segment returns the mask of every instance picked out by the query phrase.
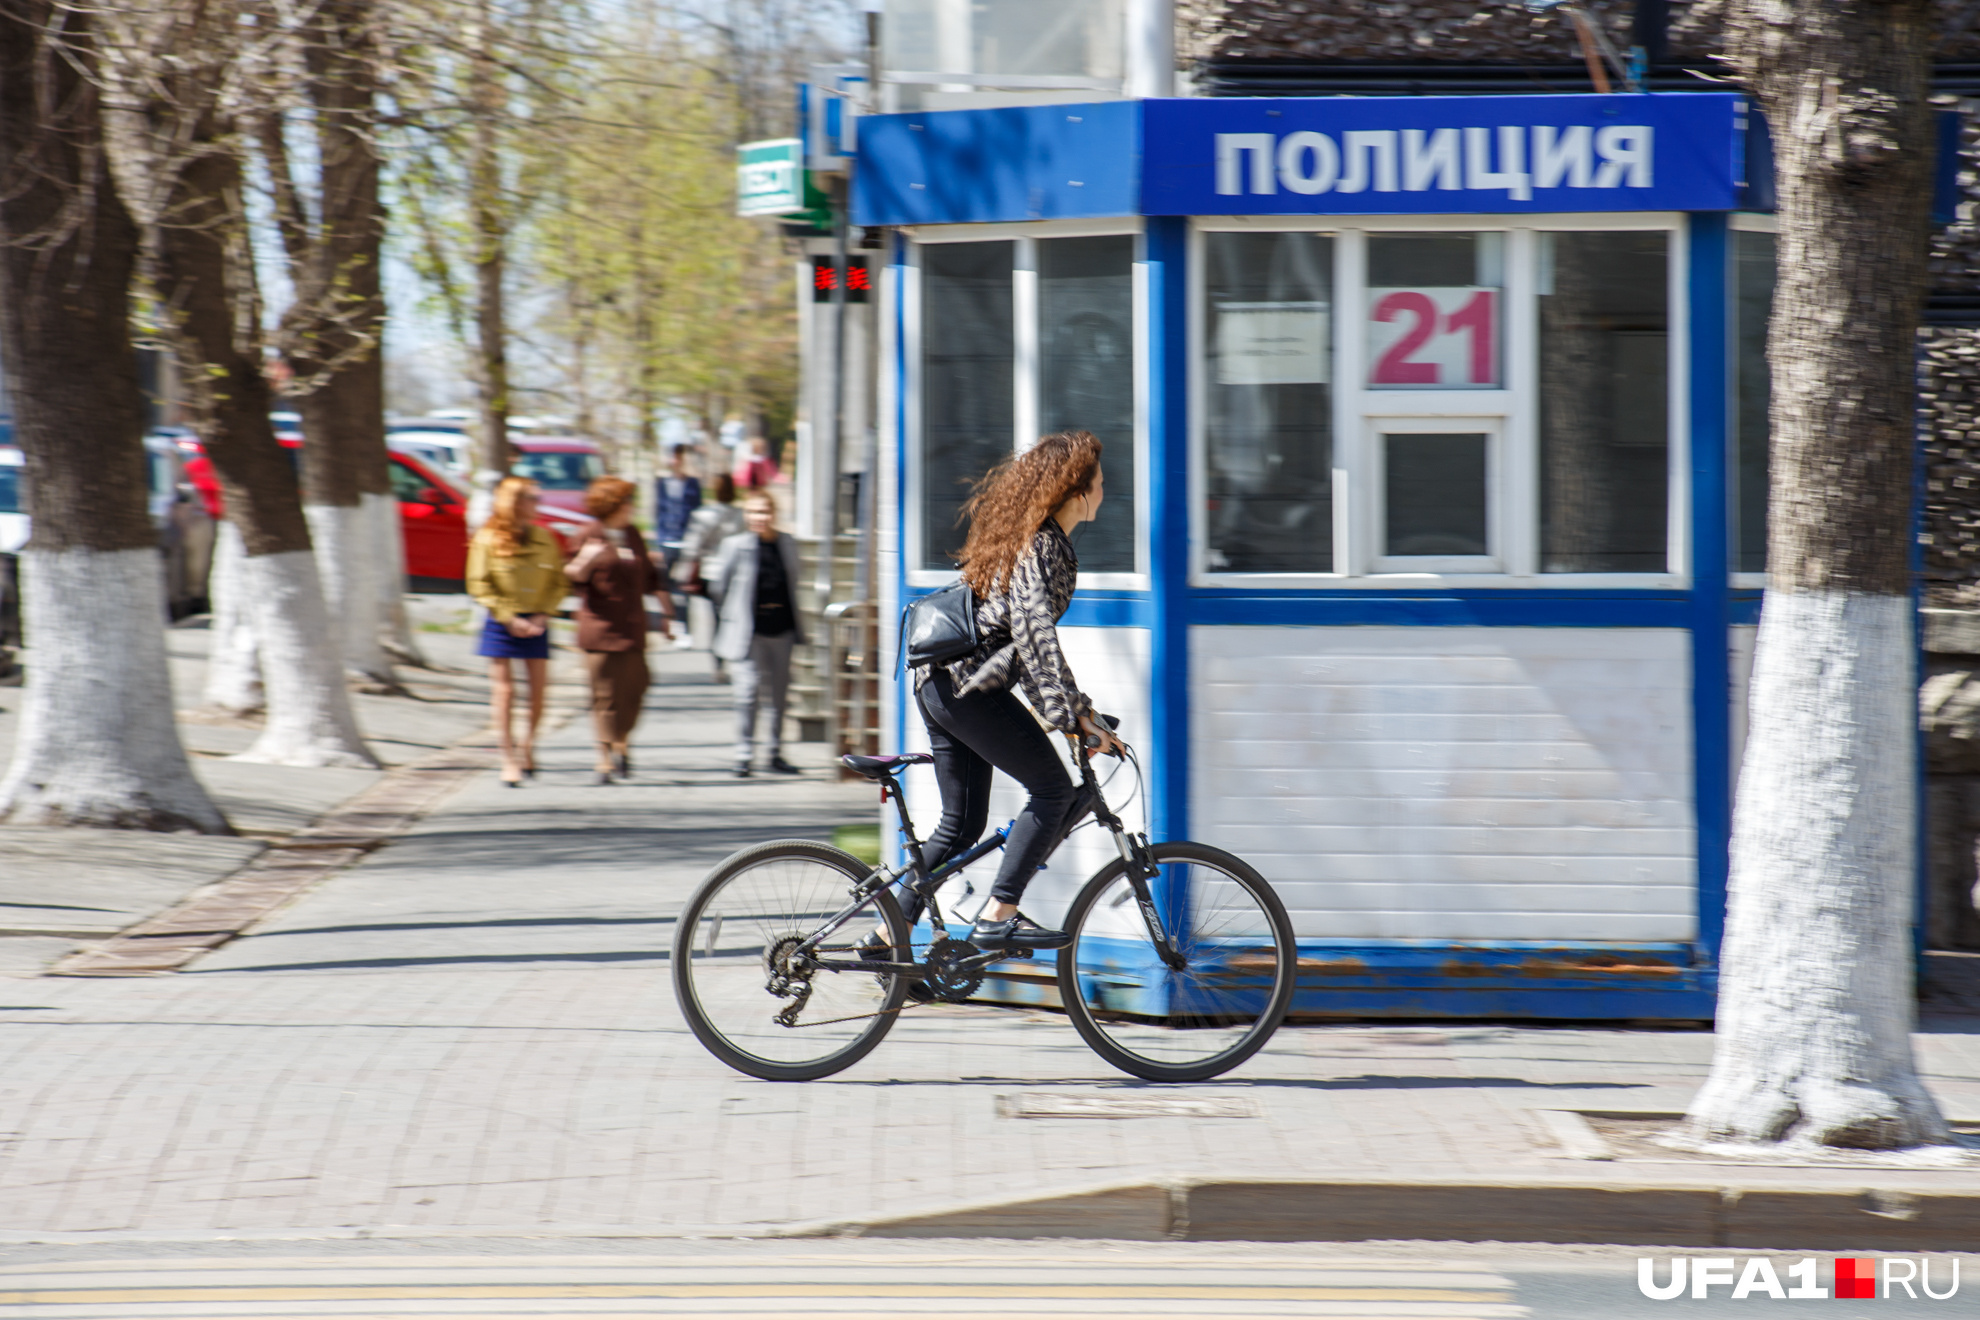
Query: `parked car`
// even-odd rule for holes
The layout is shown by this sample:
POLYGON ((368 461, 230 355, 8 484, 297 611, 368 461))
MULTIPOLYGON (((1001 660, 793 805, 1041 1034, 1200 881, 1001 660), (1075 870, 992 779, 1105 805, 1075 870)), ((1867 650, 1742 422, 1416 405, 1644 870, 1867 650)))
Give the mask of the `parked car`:
MULTIPOLYGON (((389 474, 392 493, 398 502, 407 574, 415 590, 459 590, 464 580, 467 545, 471 529, 467 526, 468 495, 460 478, 415 448, 391 445, 389 474)), ((544 495, 536 521, 551 530, 567 554, 575 547, 575 533, 588 519, 582 511, 582 492, 589 479, 577 487, 576 499, 560 506, 544 495)), ((198 449, 197 441, 180 438, 178 443, 195 451, 185 463, 192 485, 215 518, 223 515, 220 489, 210 461, 198 449)), ((302 438, 277 432, 292 461, 299 461, 302 438)), ((600 473, 604 468, 595 448, 579 441, 594 459, 600 473)))
MULTIPOLYGON (((164 562, 164 597, 168 616, 175 619, 207 609, 208 582, 215 538, 215 524, 191 483, 180 447, 173 436, 151 435, 145 438, 148 510, 158 534, 158 546, 164 562)), ((0 554, 16 555, 29 538, 30 526, 22 491, 23 455, 19 447, 0 445, 0 554)))
POLYGON ((513 435, 510 442, 517 455, 510 469, 512 474, 535 480, 540 490, 540 504, 546 508, 557 508, 584 516, 584 494, 591 481, 607 473, 603 454, 595 444, 575 437, 556 436, 513 435))
POLYGON ((457 480, 464 480, 470 468, 469 442, 464 434, 455 431, 415 429, 391 429, 387 435, 388 448, 391 452, 412 454, 431 466, 438 467, 457 480))
MULTIPOLYGON (((468 493, 442 470, 411 453, 396 452, 391 455, 392 492, 399 502, 408 578, 414 590, 459 590, 464 580, 468 541, 472 531, 466 524, 468 493)), ((575 550, 577 534, 589 519, 555 507, 540 505, 536 522, 550 530, 566 556, 575 550)))
POLYGON ((146 436, 149 508, 159 535, 159 547, 164 560, 168 616, 175 619, 206 611, 209 607, 209 580, 216 538, 216 522, 191 482, 183 452, 174 436, 146 436))

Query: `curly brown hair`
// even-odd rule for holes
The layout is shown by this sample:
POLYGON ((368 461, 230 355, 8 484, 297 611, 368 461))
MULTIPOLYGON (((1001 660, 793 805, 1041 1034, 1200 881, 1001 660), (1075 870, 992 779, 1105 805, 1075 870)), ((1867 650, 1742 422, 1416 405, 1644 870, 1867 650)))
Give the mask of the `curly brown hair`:
POLYGON ((968 538, 959 558, 962 579, 981 597, 1003 590, 1043 523, 1067 500, 1090 491, 1100 463, 1102 443, 1088 431, 1068 431, 1046 436, 1030 449, 994 467, 979 481, 961 513, 969 522, 968 538))
POLYGON ((537 494, 537 484, 529 478, 508 476, 501 479, 493 493, 491 513, 483 527, 497 553, 503 556, 518 555, 530 539, 530 524, 522 518, 518 507, 523 497, 537 494))
POLYGON ((615 476, 604 476, 595 479, 589 484, 584 499, 586 511, 592 518, 602 521, 614 515, 636 495, 637 487, 631 482, 615 476))

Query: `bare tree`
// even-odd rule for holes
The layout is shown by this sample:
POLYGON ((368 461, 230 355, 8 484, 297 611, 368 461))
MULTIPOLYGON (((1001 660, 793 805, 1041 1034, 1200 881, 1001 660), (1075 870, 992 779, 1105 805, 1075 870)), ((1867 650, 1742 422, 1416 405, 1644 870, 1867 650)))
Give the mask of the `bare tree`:
POLYGON ((268 697, 265 732, 241 759, 303 765, 376 765, 357 729, 343 680, 340 647, 325 602, 294 467, 275 438, 269 412, 272 403, 242 168, 245 145, 235 119, 267 79, 270 48, 282 34, 264 15, 205 0, 167 0, 162 9, 121 13, 118 94, 128 111, 118 140, 126 156, 119 178, 152 228, 150 275, 161 318, 175 342, 189 385, 202 443, 219 477, 229 519, 238 531, 240 558, 223 566, 219 589, 236 584, 257 646, 268 697))
POLYGON ((1779 278, 1769 340, 1773 445, 1769 516, 1769 585, 1760 625, 1750 701, 1751 722, 1735 813, 1730 894, 1714 1064, 1683 1129, 1689 1139, 1885 1148, 1949 1141, 1945 1124, 1914 1068, 1910 929, 1915 845, 1914 693, 1907 546, 1912 475, 1915 337, 1924 286, 1932 145, 1928 101, 1931 38, 1928 0, 1732 0, 1727 20, 1729 56, 1773 126, 1779 201, 1779 278))
POLYGON ((357 678, 391 684, 390 666, 381 645, 381 577, 395 574, 390 549, 399 535, 395 502, 391 499, 385 435, 381 346, 385 316, 380 273, 385 217, 379 194, 380 166, 376 137, 378 62, 384 50, 373 0, 324 0, 294 25, 314 136, 315 206, 307 206, 289 153, 287 116, 278 102, 260 116, 259 133, 294 295, 279 338, 295 384, 306 443, 302 457, 304 505, 330 611, 339 625, 345 667, 357 678))
POLYGON ((23 556, 23 601, 30 652, 23 718, 10 769, 0 784, 0 819, 25 823, 230 833, 224 818, 192 775, 175 729, 164 647, 157 542, 147 509, 142 398, 134 371, 128 314, 139 233, 109 178, 99 95, 88 75, 98 56, 89 13, 48 0, 3 0, 0 11, 0 344, 26 466, 33 537, 23 556))
POLYGON ((500 139, 507 108, 507 96, 495 46, 495 15, 492 0, 476 0, 470 48, 467 53, 470 150, 467 173, 476 297, 476 331, 480 384, 481 463, 485 472, 506 473, 512 459, 507 430, 510 413, 506 289, 509 219, 500 139))

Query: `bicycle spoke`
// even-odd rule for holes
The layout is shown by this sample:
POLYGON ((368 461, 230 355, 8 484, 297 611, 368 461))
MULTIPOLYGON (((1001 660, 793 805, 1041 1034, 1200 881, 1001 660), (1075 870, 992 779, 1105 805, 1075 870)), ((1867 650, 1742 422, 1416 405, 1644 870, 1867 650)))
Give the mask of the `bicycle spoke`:
MULTIPOLYGON (((691 1024, 706 1044, 733 1065, 758 1075, 823 1075, 858 1057, 882 1033, 894 999, 894 976, 817 968, 797 948, 847 906, 860 873, 819 845, 789 844, 754 850, 724 864, 690 905, 677 940, 676 986, 691 1024)), ((826 939, 820 952, 843 958, 885 919, 877 903, 826 939)))
POLYGON ((1081 1034, 1109 1061, 1140 1076, 1171 1080, 1214 1076, 1252 1054, 1275 1029, 1289 995, 1294 963, 1289 924, 1266 884, 1235 859, 1193 844, 1157 846, 1161 874, 1153 883, 1180 967, 1166 966, 1157 955, 1126 876, 1095 881, 1075 905, 1075 942, 1061 958, 1060 991, 1081 1034))

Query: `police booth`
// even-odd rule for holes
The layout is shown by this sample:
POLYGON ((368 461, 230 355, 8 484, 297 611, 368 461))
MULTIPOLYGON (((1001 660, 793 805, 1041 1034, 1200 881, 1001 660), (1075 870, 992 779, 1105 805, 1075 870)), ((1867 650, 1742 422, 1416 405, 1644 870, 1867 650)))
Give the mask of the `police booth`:
MULTIPOLYGON (((1681 94, 1151 100, 882 115, 860 120, 853 222, 893 228, 882 278, 881 615, 952 579, 967 483, 1041 434, 1078 427, 1104 441, 1104 513, 1075 536, 1083 574, 1061 635, 1079 681, 1145 755, 1148 793, 1122 813, 1160 838, 1196 838, 1244 856, 1280 890, 1301 938, 1296 1015, 1701 1019, 1711 1017, 1746 672, 1760 600, 1766 460, 1765 324, 1774 276, 1770 186, 1749 189, 1750 125, 1741 96, 1681 94)), ((1112 847, 1087 828, 1031 884, 1026 909, 1050 921, 1112 847)), ((926 747, 911 689, 896 669, 886 716, 895 748, 926 747)), ((1055 1003, 1048 961, 990 982, 985 997, 1055 1003)), ((909 799, 925 831, 939 811, 932 775, 917 768, 909 799)), ((1000 775, 993 825, 1015 812, 1020 796, 1000 775)), ((995 856, 977 864, 964 916, 986 892, 995 856)))

